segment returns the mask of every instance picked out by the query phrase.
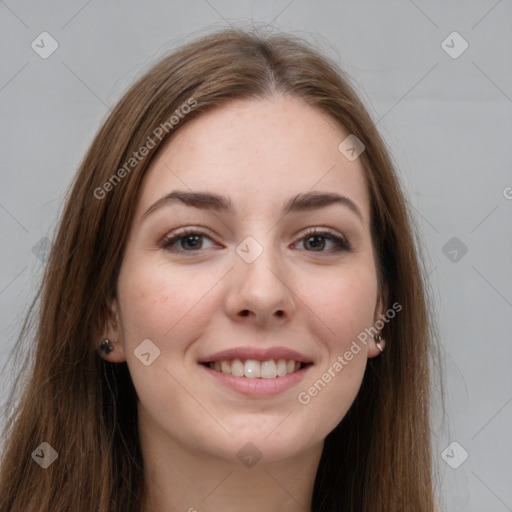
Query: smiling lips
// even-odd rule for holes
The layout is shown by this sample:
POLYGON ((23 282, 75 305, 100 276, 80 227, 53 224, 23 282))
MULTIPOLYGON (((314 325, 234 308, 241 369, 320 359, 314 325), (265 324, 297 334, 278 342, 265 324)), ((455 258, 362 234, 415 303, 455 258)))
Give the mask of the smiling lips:
POLYGON ((278 347, 267 349, 246 348, 240 347, 219 352, 201 360, 198 362, 219 373, 231 375, 235 377, 244 377, 250 379, 272 379, 281 378, 296 372, 311 364, 311 360, 306 356, 298 352, 282 347, 278 347))
POLYGON ((292 359, 288 360, 282 359, 275 360, 271 359, 261 362, 254 359, 248 359, 244 361, 238 358, 233 360, 225 360, 212 362, 208 363, 210 368, 220 372, 238 377, 272 379, 270 378, 283 377, 301 369, 301 363, 292 359))

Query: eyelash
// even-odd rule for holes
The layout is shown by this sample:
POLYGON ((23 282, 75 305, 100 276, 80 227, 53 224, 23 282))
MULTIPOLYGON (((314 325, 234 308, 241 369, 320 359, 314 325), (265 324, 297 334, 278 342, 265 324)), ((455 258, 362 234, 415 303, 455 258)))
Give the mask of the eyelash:
MULTIPOLYGON (((313 236, 331 240, 336 246, 337 248, 331 251, 308 251, 306 252, 332 253, 338 253, 343 251, 348 252, 352 252, 352 247, 346 239, 337 235, 333 232, 327 229, 312 228, 298 241, 302 241, 313 236)), ((171 235, 166 236, 157 243, 159 247, 170 252, 182 254, 186 253, 196 254, 203 249, 189 250, 170 248, 174 243, 191 235, 197 235, 211 239, 207 234, 192 228, 186 228, 171 235)))

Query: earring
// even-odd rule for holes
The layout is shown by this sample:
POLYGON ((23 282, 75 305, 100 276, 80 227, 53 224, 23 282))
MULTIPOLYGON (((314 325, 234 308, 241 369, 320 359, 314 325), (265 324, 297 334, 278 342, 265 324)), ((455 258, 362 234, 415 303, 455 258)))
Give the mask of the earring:
POLYGON ((102 341, 99 348, 107 354, 108 354, 114 350, 114 347, 109 339, 106 339, 102 341))
POLYGON ((382 336, 380 334, 376 334, 374 337, 376 344, 382 354, 383 350, 381 343, 383 340, 382 336))

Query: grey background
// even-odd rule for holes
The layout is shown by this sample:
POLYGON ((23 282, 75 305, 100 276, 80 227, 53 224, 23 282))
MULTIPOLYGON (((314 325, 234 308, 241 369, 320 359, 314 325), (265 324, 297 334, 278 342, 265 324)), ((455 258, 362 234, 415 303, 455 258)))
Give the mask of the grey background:
MULTIPOLYGON (((4 365, 42 271, 45 250, 36 249, 44 237, 51 237, 62 206, 62 199, 96 130, 126 88, 160 56, 182 43, 231 23, 262 26, 266 23, 307 38, 347 70, 391 150, 423 237, 428 279, 436 304, 438 329, 445 357, 447 414, 444 422, 437 418, 435 453, 445 511, 512 511, 512 441, 512 348, 510 329, 512 314, 512 166, 512 1, 328 1, 285 0, 275 1, 194 0, 189 2, 53 1, 48 2, 0 0, 0 60, 1 158, 0 219, 2 246, 0 265, 0 366, 4 365), (46 30, 60 45, 48 59, 41 58, 30 45, 46 30), (440 454, 455 440, 470 455, 457 469, 450 467, 440 454), (440 44, 455 30, 470 44, 458 58, 451 58, 440 44)), ((454 465, 463 452, 457 447, 444 457, 454 465)), ((1 375, 2 404, 10 375, 1 375)), ((447 38, 453 52, 461 48, 460 43, 447 38)))

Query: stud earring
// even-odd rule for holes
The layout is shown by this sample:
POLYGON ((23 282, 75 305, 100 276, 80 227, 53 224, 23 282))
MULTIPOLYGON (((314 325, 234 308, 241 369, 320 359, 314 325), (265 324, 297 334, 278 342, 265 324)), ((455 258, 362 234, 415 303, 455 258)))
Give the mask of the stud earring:
POLYGON ((383 350, 383 348, 381 344, 381 343, 383 340, 382 336, 380 334, 376 334, 374 337, 376 344, 382 354, 383 350))
POLYGON ((106 339, 102 341, 99 348, 107 354, 108 354, 114 350, 114 347, 109 339, 106 339))

